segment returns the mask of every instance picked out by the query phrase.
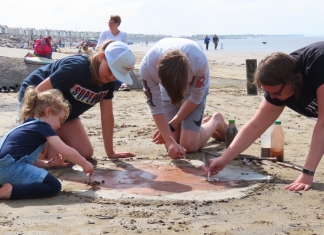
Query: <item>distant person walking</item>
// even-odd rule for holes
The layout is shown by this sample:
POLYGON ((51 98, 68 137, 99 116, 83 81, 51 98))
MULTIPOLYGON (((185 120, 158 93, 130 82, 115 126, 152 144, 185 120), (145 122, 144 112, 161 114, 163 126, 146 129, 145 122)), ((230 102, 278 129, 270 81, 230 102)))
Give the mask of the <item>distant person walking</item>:
POLYGON ((209 43, 210 41, 210 39, 207 34, 204 40, 205 45, 206 43, 206 50, 208 50, 209 43))
MULTIPOLYGON (((112 39, 112 40, 124 42, 126 44, 128 44, 128 36, 126 32, 123 32, 118 29, 121 23, 121 17, 118 15, 111 15, 109 20, 108 22, 109 30, 103 31, 100 36, 97 44, 97 48, 101 46, 106 40, 112 39)), ((123 83, 118 80, 117 79, 116 84, 117 85, 116 89, 119 88, 118 90, 123 91, 130 91, 130 87, 125 83, 123 83)))
POLYGON ((217 46, 218 46, 219 39, 216 34, 215 34, 213 38, 213 42, 214 44, 215 50, 217 50, 217 46))

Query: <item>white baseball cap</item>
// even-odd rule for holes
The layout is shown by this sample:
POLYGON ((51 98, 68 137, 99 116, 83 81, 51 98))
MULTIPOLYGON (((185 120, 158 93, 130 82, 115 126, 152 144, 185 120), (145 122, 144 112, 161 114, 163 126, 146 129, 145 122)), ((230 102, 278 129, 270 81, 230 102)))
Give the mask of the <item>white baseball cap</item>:
POLYGON ((118 41, 113 41, 115 42, 111 42, 106 48, 105 51, 105 55, 109 65, 110 69, 115 77, 120 81, 127 84, 131 85, 134 83, 133 82, 129 74, 129 72, 134 66, 136 61, 135 57, 133 53, 128 46, 128 45, 122 42, 118 41))

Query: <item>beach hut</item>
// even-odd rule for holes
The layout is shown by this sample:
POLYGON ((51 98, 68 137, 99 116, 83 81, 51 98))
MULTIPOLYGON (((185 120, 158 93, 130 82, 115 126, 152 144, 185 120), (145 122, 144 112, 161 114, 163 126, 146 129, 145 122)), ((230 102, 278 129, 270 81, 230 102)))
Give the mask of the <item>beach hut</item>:
POLYGON ((52 36, 57 37, 58 35, 58 31, 56 30, 52 30, 52 36))
POLYGON ((40 36, 41 34, 39 29, 35 29, 35 33, 34 36, 40 36))
POLYGON ((27 36, 28 36, 28 29, 26 28, 21 28, 21 34, 27 36))
POLYGON ((39 29, 39 36, 42 35, 44 37, 48 36, 47 35, 47 30, 45 29, 39 29))
POLYGON ((68 32, 65 30, 62 31, 63 36, 62 34, 63 37, 67 37, 68 36, 68 32))
POLYGON ((97 38, 97 40, 100 36, 101 32, 93 32, 92 38, 93 36, 93 38, 97 38))
POLYGON ((8 26, 4 25, 0 25, 0 34, 7 34, 8 32, 8 26))
POLYGON ((21 28, 15 27, 8 27, 8 33, 14 35, 20 35, 21 33, 21 28))
POLYGON ((33 28, 27 28, 28 34, 26 35, 31 36, 35 36, 36 34, 36 30, 33 28))

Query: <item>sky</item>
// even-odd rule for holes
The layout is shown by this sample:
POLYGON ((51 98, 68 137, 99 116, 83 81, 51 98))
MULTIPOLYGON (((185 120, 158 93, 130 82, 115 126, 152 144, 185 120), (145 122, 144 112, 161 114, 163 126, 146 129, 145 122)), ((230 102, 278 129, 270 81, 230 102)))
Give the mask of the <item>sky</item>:
POLYGON ((0 0, 0 25, 11 27, 64 30, 101 32, 108 29, 107 23, 111 14, 121 15, 122 22, 119 29, 130 34, 134 34, 184 36, 188 36, 200 34, 219 35, 242 34, 275 34, 279 35, 288 34, 301 34, 307 36, 324 36, 323 22, 324 10, 324 0, 318 0, 192 0, 92 0, 57 0, 53 1, 27 0, 0 0))

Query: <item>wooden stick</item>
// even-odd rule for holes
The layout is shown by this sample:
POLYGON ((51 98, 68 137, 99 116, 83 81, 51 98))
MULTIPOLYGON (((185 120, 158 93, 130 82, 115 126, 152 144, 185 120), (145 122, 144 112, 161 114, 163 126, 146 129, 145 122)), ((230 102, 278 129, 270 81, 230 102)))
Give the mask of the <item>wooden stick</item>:
MULTIPOLYGON (((235 159, 242 159, 246 158, 244 159, 255 160, 261 160, 259 161, 265 160, 275 162, 277 161, 277 158, 275 157, 265 158, 261 158, 249 155, 243 154, 238 155, 235 159)), ((209 154, 212 156, 220 157, 222 155, 220 154, 214 154, 204 150, 201 150, 201 152, 209 154)))
MULTIPOLYGON (((255 160, 262 161, 260 162, 269 166, 272 166, 264 162, 263 161, 265 160, 273 162, 276 162, 277 164, 282 166, 285 167, 293 169, 300 171, 302 171, 302 168, 289 164, 281 162, 278 162, 276 157, 262 158, 257 157, 249 155, 241 154, 234 159, 244 159, 255 160)), ((200 151, 211 155, 212 156, 220 157, 222 155, 220 154, 214 154, 204 150, 202 150, 200 151)))
POLYGON ((234 159, 243 159, 256 160, 260 160, 260 161, 264 160, 274 162, 278 161, 277 160, 277 158, 276 157, 262 158, 257 157, 248 155, 241 154, 234 159))
POLYGON ((302 171, 302 168, 289 164, 280 162, 277 162, 277 164, 282 166, 294 169, 300 171, 302 171))
POLYGON ((263 161, 260 162, 263 164, 271 167, 272 166, 268 163, 263 161))

